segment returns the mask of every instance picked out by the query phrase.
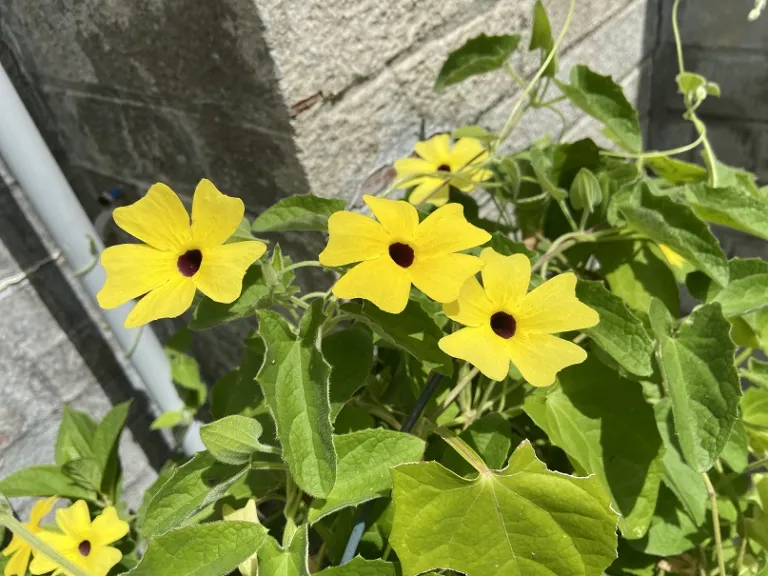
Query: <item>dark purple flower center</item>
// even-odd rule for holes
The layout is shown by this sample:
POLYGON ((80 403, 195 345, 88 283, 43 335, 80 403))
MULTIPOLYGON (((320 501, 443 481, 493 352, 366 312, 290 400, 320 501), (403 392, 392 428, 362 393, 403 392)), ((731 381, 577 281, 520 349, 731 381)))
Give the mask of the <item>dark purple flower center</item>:
POLYGON ((404 268, 411 266, 414 260, 414 251, 409 245, 397 242, 399 243, 394 243, 389 246, 389 255, 396 264, 404 268))
POLYGON ((87 540, 81 541, 78 546, 78 550, 81 555, 85 557, 86 557, 90 554, 91 550, 91 545, 90 541, 87 540))
POLYGON ((199 271, 203 257, 201 251, 196 249, 189 250, 180 256, 177 261, 177 266, 179 271, 183 276, 190 277, 194 276, 199 271))
POLYGON ((491 316, 490 323, 491 327, 495 334, 503 338, 508 339, 514 336, 516 331, 516 320, 510 315, 504 312, 497 312, 491 316))
POLYGON ((437 169, 438 172, 451 172, 451 170, 450 166, 446 164, 441 164, 437 169))

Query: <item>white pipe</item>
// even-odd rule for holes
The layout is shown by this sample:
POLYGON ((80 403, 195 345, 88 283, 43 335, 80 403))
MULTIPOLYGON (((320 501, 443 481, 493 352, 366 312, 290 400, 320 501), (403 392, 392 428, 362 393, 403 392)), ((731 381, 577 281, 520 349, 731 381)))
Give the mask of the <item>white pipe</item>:
MULTIPOLYGON (((99 237, 27 111, 4 68, 0 64, 0 154, 69 264, 74 271, 86 268, 93 260, 88 237, 95 239, 99 252, 104 248, 99 237)), ((180 410, 184 405, 172 382, 169 362, 154 332, 145 328, 130 359, 152 398, 163 412, 180 410)), ((116 309, 102 311, 108 325, 123 349, 129 351, 136 338, 138 329, 126 329, 123 322, 135 303, 131 302, 116 309)), ((93 299, 104 283, 105 273, 100 264, 78 278, 93 299)), ((199 433, 199 424, 195 421, 183 441, 184 452, 191 454, 204 449, 199 433)))

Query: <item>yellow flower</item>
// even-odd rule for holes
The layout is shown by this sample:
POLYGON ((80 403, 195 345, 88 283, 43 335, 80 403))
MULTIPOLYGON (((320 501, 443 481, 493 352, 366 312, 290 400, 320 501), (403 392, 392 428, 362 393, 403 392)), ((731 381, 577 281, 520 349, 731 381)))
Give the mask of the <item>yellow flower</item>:
POLYGON ((230 303, 239 297, 245 272, 266 250, 265 243, 250 241, 225 244, 241 222, 244 214, 243 200, 224 195, 209 181, 204 179, 198 184, 193 200, 191 223, 185 207, 173 191, 164 184, 154 184, 145 197, 130 206, 114 210, 114 221, 124 230, 147 244, 124 244, 107 248, 100 257, 107 274, 106 282, 97 297, 100 306, 106 309, 115 308, 133 299, 146 294, 137 304, 125 320, 125 327, 133 328, 160 318, 178 317, 190 307, 197 288, 215 302, 230 303))
POLYGON ((324 266, 332 267, 361 262, 346 273, 333 287, 333 293, 341 299, 363 298, 372 302, 382 310, 389 313, 401 313, 407 305, 411 283, 436 302, 447 303, 456 299, 464 282, 483 268, 483 261, 479 257, 456 253, 485 243, 491 238, 490 234, 470 224, 463 216, 463 207, 458 204, 449 204, 436 210, 420 223, 416 209, 408 203, 365 196, 364 200, 379 222, 360 214, 344 211, 334 213, 329 219, 329 242, 318 258, 324 266))
POLYGON ((673 250, 669 246, 660 243, 658 246, 661 251, 670 264, 674 267, 682 270, 685 266, 686 261, 682 256, 673 250))
MULTIPOLYGON (((222 510, 225 521, 237 521, 248 522, 256 524, 260 524, 255 499, 249 499, 245 507, 237 511, 227 504, 224 504, 222 510)), ((238 568, 243 576, 258 576, 258 565, 257 552, 250 556, 250 557, 240 564, 238 568)))
POLYGON ((403 181, 404 186, 416 186, 409 198, 410 203, 417 205, 426 202, 439 206, 448 202, 450 186, 453 186, 464 192, 471 192, 476 184, 491 178, 493 172, 477 167, 489 159, 488 153, 479 140, 471 138, 460 138, 452 148, 449 135, 441 134, 423 142, 416 143, 414 148, 420 158, 405 158, 397 160, 394 165, 399 179, 413 175, 413 178, 403 181), (444 171, 447 178, 451 173, 460 176, 446 181, 445 177, 441 178, 421 175, 444 171))
POLYGON ((467 327, 441 339, 438 346, 449 355, 471 362, 485 375, 494 380, 501 381, 507 376, 510 360, 529 383, 535 386, 547 386, 553 383, 557 372, 568 366, 584 362, 587 353, 577 345, 551 335, 555 333, 592 327, 599 322, 598 314, 575 297, 576 276, 572 273, 561 274, 547 281, 526 295, 532 273, 529 259, 521 253, 506 257, 487 247, 480 256, 487 262, 482 271, 483 286, 474 278, 469 279, 463 287, 458 300, 443 307, 447 316, 467 327))
MULTIPOLYGON (((65 558, 91 576, 105 576, 122 559, 122 553, 116 548, 109 546, 129 533, 129 527, 127 523, 119 519, 115 508, 110 506, 104 509, 101 515, 91 521, 86 501, 80 500, 68 508, 56 511, 56 522, 61 532, 46 530, 39 531, 38 537, 65 558)), ((35 575, 46 574, 55 570, 55 574, 69 574, 41 553, 36 552, 29 571, 35 575)))
MULTIPOLYGON (((10 543, 3 551, 4 556, 11 556, 6 565, 4 571, 4 576, 25 576, 32 552, 32 547, 18 536, 15 533, 10 543)), ((38 535, 41 530, 39 525, 42 520, 52 509, 58 500, 58 497, 52 497, 45 500, 40 500, 34 505, 30 514, 30 522, 22 524, 33 534, 38 535)))

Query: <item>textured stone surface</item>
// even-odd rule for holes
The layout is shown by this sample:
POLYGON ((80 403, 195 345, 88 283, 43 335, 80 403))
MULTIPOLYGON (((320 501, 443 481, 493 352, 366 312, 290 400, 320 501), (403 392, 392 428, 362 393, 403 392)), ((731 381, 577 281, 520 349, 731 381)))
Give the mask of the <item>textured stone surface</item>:
MULTIPOLYGON (((354 197, 367 177, 400 156, 409 154, 423 127, 426 135, 454 128, 464 123, 478 122, 490 129, 500 129, 519 91, 504 73, 487 74, 437 94, 432 90, 434 79, 447 54, 469 38, 483 32, 489 33, 520 32, 524 36, 521 46, 527 46, 532 2, 499 2, 488 12, 446 33, 424 41, 375 76, 353 86, 338 100, 331 99, 304 112, 294 120, 302 159, 314 191, 319 194, 354 197)), ((621 79, 631 73, 651 50, 656 27, 654 1, 637 0, 605 3, 579 3, 564 48, 562 75, 566 77, 570 66, 577 62, 586 62, 601 71, 621 79)), ((528 134, 514 136, 514 143, 520 146, 542 132, 537 121, 531 121, 520 128, 528 134)), ((536 59, 517 56, 512 60, 522 73, 532 73, 536 66, 536 59)), ((553 4, 553 26, 556 31, 563 20, 566 3, 553 4)), ((576 113, 564 106, 570 124, 576 120, 576 113)), ((283 77, 283 88, 290 94, 289 78, 283 77)), ((275 52, 279 62, 281 52, 277 38, 275 52)), ((287 51, 282 58, 291 59, 287 51)), ((547 129, 553 123, 545 120, 547 129)))

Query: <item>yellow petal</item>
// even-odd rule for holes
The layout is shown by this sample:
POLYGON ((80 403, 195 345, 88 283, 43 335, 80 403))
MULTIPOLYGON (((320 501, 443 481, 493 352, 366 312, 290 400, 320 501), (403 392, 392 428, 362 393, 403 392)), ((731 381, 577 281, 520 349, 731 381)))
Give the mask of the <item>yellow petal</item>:
POLYGON ((679 254, 673 250, 668 246, 664 244, 658 244, 658 246, 661 251, 670 264, 676 268, 683 269, 685 265, 685 259, 679 254))
POLYGON ((328 222, 329 234, 328 244, 319 256, 319 261, 325 266, 334 267, 377 258, 387 252, 391 240, 382 225, 370 218, 359 214, 347 211, 340 211, 331 215, 328 222))
POLYGON ((177 262, 178 257, 175 253, 158 250, 149 246, 137 244, 123 244, 106 248, 101 254, 101 262, 106 272, 106 280, 104 285, 97 295, 97 301, 102 308, 109 309, 115 308, 160 286, 178 275, 177 262))
POLYGON ((222 303, 231 303, 239 297, 242 291, 242 281, 247 269, 266 252, 266 245, 258 241, 245 241, 218 246, 207 250, 203 252, 203 257, 199 272, 192 278, 198 289, 214 301, 222 303))
POLYGON ((443 310, 446 315, 453 320, 467 326, 474 327, 490 323, 490 317, 497 311, 486 295, 482 287, 474 276, 467 280, 461 289, 459 297, 456 301, 444 305, 443 310))
POLYGON ((418 257, 434 256, 438 254, 462 251, 488 242, 492 238, 489 233, 471 224, 464 217, 462 204, 452 203, 439 208, 433 212, 418 226, 414 239, 414 246, 418 257))
POLYGON ((481 142, 473 138, 461 138, 456 142, 451 151, 450 160, 451 171, 458 172, 463 168, 471 164, 479 164, 486 161, 489 156, 487 149, 483 146, 481 142))
POLYGON ((92 545, 97 546, 105 546, 113 543, 119 540, 128 534, 129 530, 129 525, 118 517, 115 507, 110 506, 105 508, 102 514, 93 520, 90 540, 92 545))
POLYGON ((459 297, 462 287, 468 279, 472 277, 482 268, 484 263, 480 258, 465 254, 454 254, 446 253, 422 259, 418 256, 408 270, 413 284, 431 299, 441 303, 449 303, 454 301, 459 297))
POLYGON ((449 184, 443 180, 438 178, 425 178, 422 183, 417 186, 411 193, 407 200, 413 205, 419 205, 425 202, 437 206, 443 206, 448 202, 450 194, 449 184))
POLYGON ((91 526, 90 516, 87 504, 84 500, 79 500, 66 509, 59 509, 56 513, 56 523, 65 535, 75 540, 79 540, 87 539, 91 526))
POLYGON ((218 246, 224 243, 235 231, 242 220, 245 210, 244 203, 240 198, 232 197, 222 194, 213 183, 205 178, 198 183, 193 199, 191 228, 193 243, 197 248, 202 249, 218 246))
MULTIPOLYGON (((47 530, 43 530, 37 536, 57 552, 66 558, 72 560, 76 560, 73 556, 78 553, 76 549, 81 539, 74 539, 64 534, 47 530)), ((33 559, 29 567, 30 572, 35 575, 46 574, 59 568, 57 564, 41 553, 36 551, 33 559)), ((78 562, 74 562, 79 566, 82 565, 78 562)))
POLYGON ((481 256, 486 264, 482 271, 482 276, 485 292, 493 304, 500 310, 512 311, 520 300, 525 296, 530 281, 531 267, 529 259, 524 254, 514 254, 510 256, 503 256, 491 248, 487 248, 482 251, 481 256))
POLYGON ((20 549, 8 560, 4 570, 4 576, 26 576, 27 570, 32 552, 32 548, 26 545, 24 548, 20 549))
POLYGON ((15 553, 24 547, 30 547, 20 537, 15 534, 13 534, 11 541, 5 549, 3 549, 3 556, 9 556, 15 553))
POLYGON ((454 181, 455 181, 454 185, 463 192, 469 193, 473 191, 477 185, 489 179, 493 176, 493 172, 489 170, 471 166, 459 171, 460 178, 455 178, 454 181))
POLYGON ((333 292, 337 297, 347 299, 362 298, 372 302, 383 311, 394 314, 398 314, 404 310, 408 301, 411 282, 406 270, 396 265, 388 255, 361 263, 350 270, 334 285, 333 292))
POLYGON ((39 528, 39 524, 46 515, 49 514, 59 499, 56 495, 43 500, 38 500, 33 507, 30 514, 30 527, 34 533, 39 528))
POLYGON ((114 209, 113 217, 119 227, 140 240, 160 250, 179 252, 189 243, 191 236, 188 214, 184 206, 176 194, 166 185, 159 183, 150 188, 146 196, 129 206, 114 209))
POLYGON ((504 339, 494 334, 489 325, 461 329, 439 340, 439 348, 449 355, 469 362, 479 369, 481 373, 493 380, 500 381, 507 377, 509 366, 509 354, 504 339))
POLYGON ((506 341, 511 359, 524 378, 533 386, 542 387, 553 384, 557 373, 566 367, 583 362, 587 357, 585 350, 577 345, 549 334, 529 334, 519 330, 514 336, 506 341))
POLYGON ((416 143, 414 147, 416 153, 424 159, 438 166, 445 164, 449 164, 450 158, 450 137, 446 134, 439 134, 426 141, 416 143))
POLYGON ((407 202, 394 200, 383 199, 368 195, 363 196, 365 202, 371 209, 376 218, 390 236, 392 241, 410 242, 419 223, 418 214, 415 208, 407 202))
POLYGON ((437 171, 437 166, 422 159, 409 157, 400 159, 395 161, 394 166, 398 178, 402 180, 401 186, 408 187, 418 184, 425 179, 422 175, 432 173, 437 171), (414 178, 404 179, 409 176, 414 178))
POLYGON ((113 567, 119 563, 122 558, 122 554, 117 548, 106 546, 101 546, 97 547, 93 547, 88 557, 84 558, 83 564, 85 564, 89 576, 106 576, 113 567))
POLYGON ((126 328, 134 328, 161 318, 175 318, 182 314, 191 306, 195 292, 195 284, 192 279, 179 276, 151 291, 138 302, 126 319, 125 324, 126 328))
POLYGON ((521 300, 514 313, 519 329, 528 332, 534 332, 553 333, 586 328, 594 326, 600 321, 598 313, 579 301, 575 296, 576 276, 569 272, 554 277, 533 290, 521 300))

